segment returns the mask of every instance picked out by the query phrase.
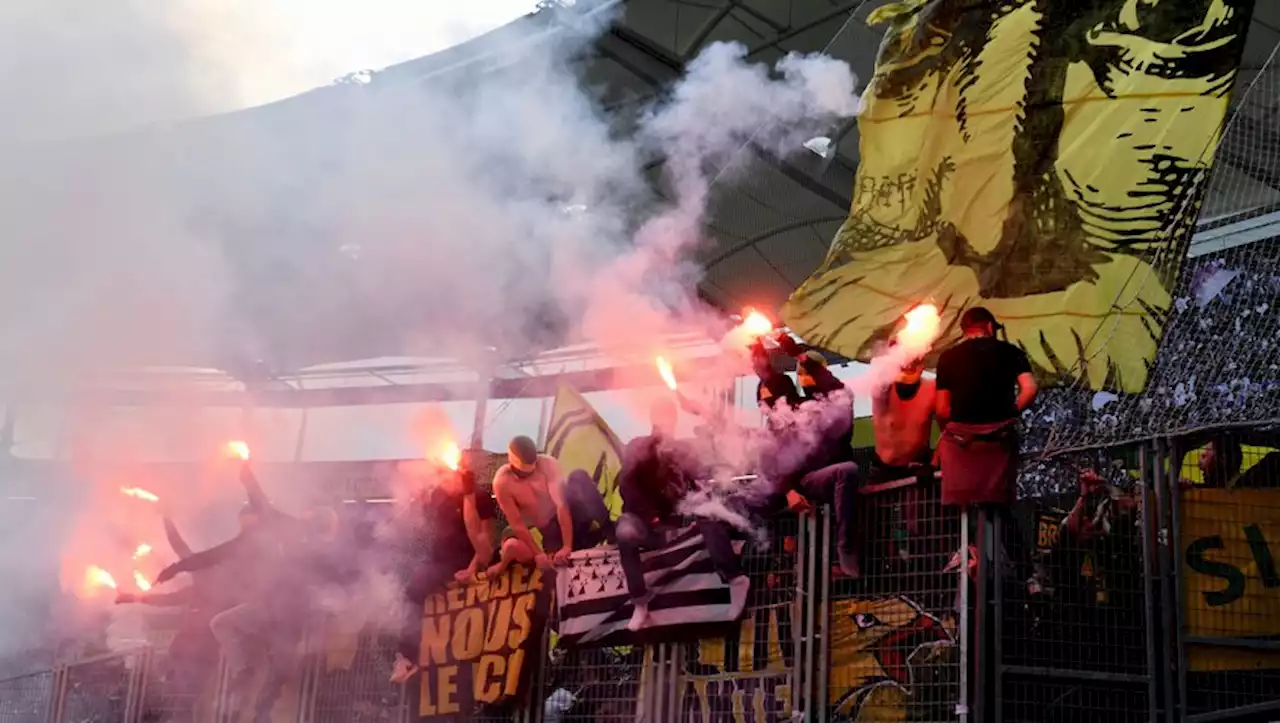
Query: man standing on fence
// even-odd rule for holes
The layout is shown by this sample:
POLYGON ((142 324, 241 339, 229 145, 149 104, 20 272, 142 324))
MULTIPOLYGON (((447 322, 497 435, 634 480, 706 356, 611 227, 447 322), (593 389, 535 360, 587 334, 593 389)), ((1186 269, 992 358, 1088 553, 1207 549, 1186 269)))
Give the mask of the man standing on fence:
POLYGON ((1017 418, 1035 400, 1038 390, 1027 355, 1017 347, 995 337, 1000 326, 989 310, 973 306, 964 312, 959 323, 965 339, 941 355, 937 369, 936 414, 944 426, 939 445, 939 455, 943 471, 942 502, 949 505, 991 504, 1008 505, 1014 500, 1019 444, 1017 418))
MULTIPOLYGON (((691 449, 673 438, 678 419, 676 403, 661 397, 651 407, 652 434, 631 440, 625 448, 618 480, 624 511, 617 524, 618 550, 634 611, 627 628, 637 631, 645 626, 649 617, 648 607, 653 595, 646 585, 641 560, 641 550, 661 548, 664 541, 663 530, 680 526, 681 520, 676 508, 694 483, 700 467, 691 449)), ((749 584, 732 546, 726 526, 721 521, 698 517, 696 523, 712 562, 723 579, 730 585, 731 615, 735 620, 745 607, 749 584)))

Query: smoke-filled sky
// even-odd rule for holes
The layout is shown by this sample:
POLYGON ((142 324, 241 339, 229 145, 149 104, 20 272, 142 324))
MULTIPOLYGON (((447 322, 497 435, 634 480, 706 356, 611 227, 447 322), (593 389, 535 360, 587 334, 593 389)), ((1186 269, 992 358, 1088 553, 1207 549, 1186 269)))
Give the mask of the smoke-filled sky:
POLYGON ((54 138, 117 130, 140 124, 233 110, 271 102, 329 83, 352 72, 379 69, 436 52, 501 25, 535 8, 536 0, 489 0, 468 3, 377 0, 346 2, 335 0, 170 0, 149 3, 144 0, 8 0, 0 6, 0 107, 0 139, 54 138))
MULTIPOLYGON (((374 17, 290 3, 21 0, 0 8, 0 149, 6 162, 0 169, 0 392, 44 390, 78 434, 93 435, 105 413, 76 394, 104 368, 184 364, 227 368, 260 358, 288 367, 380 355, 476 357, 485 346, 511 356, 563 338, 595 344, 610 362, 650 362, 674 333, 718 336, 726 328, 721 314, 698 301, 693 251, 700 245, 708 198, 753 170, 740 151, 748 142, 779 155, 803 152, 802 144, 858 112, 858 93, 848 65, 822 56, 788 56, 772 68, 747 62, 743 46, 714 43, 697 56, 662 101, 622 118, 604 113, 596 89, 580 82, 577 63, 618 11, 608 0, 577 0, 571 13, 548 14, 490 36, 471 47, 476 63, 451 62, 451 72, 396 72, 236 115, 129 131, 136 126, 232 109, 286 95, 347 72, 428 53, 432 43, 458 38, 524 9, 519 3, 485 16, 393 16, 386 2, 380 16, 407 26, 435 17, 437 35, 415 35, 403 28, 379 38, 374 17), (366 57, 324 28, 384 43, 389 55, 366 57), (646 172, 663 158, 660 196, 646 172)), ((80 463, 72 496, 58 512, 70 536, 23 544, 62 552, 62 564, 78 570, 114 545, 127 559, 139 510, 122 505, 118 479, 80 463)), ((129 433, 110 448, 127 463, 141 449, 198 440, 212 425, 180 397, 164 408, 133 412, 129 433)), ((745 349, 740 346, 683 372, 732 379, 748 371, 745 349)), ((196 510, 240 497, 236 486, 216 483, 185 488, 182 509, 196 510)), ((0 574, 14 590, 43 579, 47 564, 0 558, 0 574)), ((37 533, 56 536, 58 527, 41 525, 37 533)), ((371 433, 348 424, 351 436, 371 433)))

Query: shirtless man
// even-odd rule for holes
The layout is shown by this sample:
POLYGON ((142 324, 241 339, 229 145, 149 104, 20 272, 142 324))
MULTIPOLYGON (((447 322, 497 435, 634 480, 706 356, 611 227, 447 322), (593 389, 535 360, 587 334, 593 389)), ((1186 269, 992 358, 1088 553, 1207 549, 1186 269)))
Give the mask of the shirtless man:
POLYGON ((875 456, 871 475, 875 481, 890 481, 914 476, 919 469, 931 463, 930 443, 934 416, 936 388, 934 380, 923 378, 924 362, 921 358, 912 362, 902 368, 894 383, 873 398, 873 420, 875 436, 875 456))
POLYGON ((509 443, 508 462, 494 476, 494 495, 507 520, 512 535, 502 543, 500 560, 487 571, 490 577, 501 574, 511 562, 532 563, 545 567, 566 562, 571 551, 592 547, 613 536, 613 527, 607 508, 592 479, 583 471, 575 469, 566 480, 556 459, 538 453, 535 443, 527 436, 517 436, 509 443), (530 528, 538 529, 542 537, 541 547, 534 538, 530 528))

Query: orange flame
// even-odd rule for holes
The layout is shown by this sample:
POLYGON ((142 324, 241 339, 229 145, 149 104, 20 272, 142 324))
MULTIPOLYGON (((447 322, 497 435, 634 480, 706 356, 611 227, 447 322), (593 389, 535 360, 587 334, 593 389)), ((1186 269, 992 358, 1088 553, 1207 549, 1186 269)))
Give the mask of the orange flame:
POLYGON ((660 376, 668 388, 673 391, 677 390, 677 382, 672 365, 663 356, 657 356, 655 362, 660 376))
POLYGON ((134 487, 132 488, 121 488, 121 492, 127 496, 149 502, 158 502, 160 498, 152 492, 141 488, 134 487))
POLYGON ((146 592, 150 590, 152 586, 150 582, 145 578, 141 572, 135 570, 133 574, 135 584, 139 590, 146 592))
POLYGON ((243 461, 248 461, 250 458, 250 449, 246 442, 238 440, 234 440, 227 443, 226 448, 228 454, 243 461))
POLYGON ((117 589, 117 584, 113 576, 104 569, 96 566, 90 566, 86 571, 85 579, 86 587, 92 591, 102 587, 107 587, 113 589, 117 589))
POLYGON ((147 555, 152 551, 152 547, 149 544, 143 543, 138 545, 138 546, 133 554, 133 559, 136 560, 147 555))
POLYGON ((451 470, 457 471, 461 465, 462 452, 458 444, 452 440, 447 440, 442 446, 438 454, 438 460, 451 470))
POLYGON ((753 309, 744 309, 743 320, 740 326, 747 334, 753 337, 757 337, 765 335, 771 332, 774 328, 774 326, 767 316, 753 309))
POLYGON ((938 336, 940 325, 940 316, 936 307, 931 304, 922 304, 912 309, 905 314, 906 325, 897 333, 898 342, 908 348, 924 350, 928 348, 938 336))

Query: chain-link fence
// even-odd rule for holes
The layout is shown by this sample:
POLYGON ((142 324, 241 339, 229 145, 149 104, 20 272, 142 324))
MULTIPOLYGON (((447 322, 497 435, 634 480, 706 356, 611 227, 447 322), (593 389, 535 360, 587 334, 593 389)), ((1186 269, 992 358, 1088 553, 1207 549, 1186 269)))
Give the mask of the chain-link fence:
MULTIPOLYGON (((881 720, 1047 722, 1273 720, 1280 715, 1280 574, 1271 545, 1280 535, 1280 434, 1256 431, 1214 433, 1155 444, 1087 452, 1024 465, 1020 500, 1012 509, 960 512, 942 505, 936 476, 861 481, 851 518, 859 575, 847 576, 836 564, 837 521, 829 508, 772 519, 765 544, 745 549, 742 563, 753 584, 746 611, 738 623, 698 639, 641 646, 567 647, 547 630, 526 700, 468 711, 457 720, 491 723, 778 722, 801 716, 814 723, 881 720)), ((301 648, 298 666, 274 684, 265 673, 254 681, 255 705, 233 707, 221 667, 160 647, 89 659, 48 671, 0 680, 0 723, 193 723, 265 720, 401 723, 417 720, 416 687, 388 683, 395 639, 332 619, 301 648)))
POLYGON ((50 714, 57 680, 54 671, 45 671, 0 680, 0 723, 46 723, 50 714))

